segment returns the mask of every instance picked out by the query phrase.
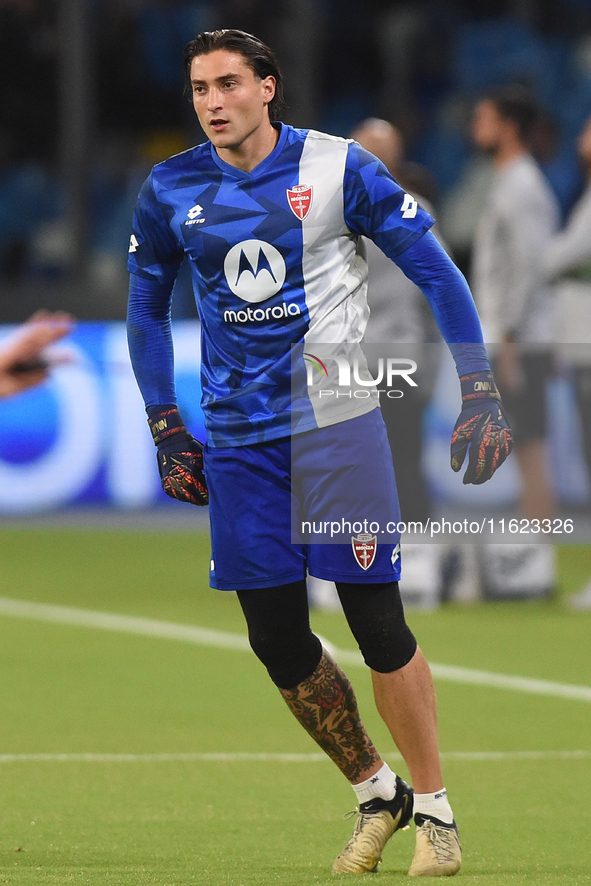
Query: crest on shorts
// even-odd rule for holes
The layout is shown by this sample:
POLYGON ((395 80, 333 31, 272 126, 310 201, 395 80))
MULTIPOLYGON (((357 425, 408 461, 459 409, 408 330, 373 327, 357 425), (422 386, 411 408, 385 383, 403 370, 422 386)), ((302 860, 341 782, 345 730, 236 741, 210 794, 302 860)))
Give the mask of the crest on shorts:
POLYGON ((312 186, 304 185, 297 185, 292 188, 286 190, 288 202, 293 213, 298 219, 303 220, 307 215, 311 207, 313 190, 312 186))
POLYGON ((373 563, 375 559, 377 551, 377 536, 366 533, 362 533, 351 537, 352 548, 354 556, 359 566, 365 571, 369 569, 373 563))

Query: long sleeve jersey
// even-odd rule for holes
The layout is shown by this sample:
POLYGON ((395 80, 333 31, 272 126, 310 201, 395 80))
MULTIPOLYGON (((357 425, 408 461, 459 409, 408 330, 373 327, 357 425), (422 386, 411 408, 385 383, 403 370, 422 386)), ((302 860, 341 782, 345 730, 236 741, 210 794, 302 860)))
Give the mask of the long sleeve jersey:
MULTIPOLYGON (((445 339, 452 343, 481 343, 482 337, 478 317, 465 280, 429 231, 434 220, 396 183, 382 163, 354 142, 280 124, 276 147, 250 174, 222 161, 209 141, 155 166, 140 192, 130 241, 129 268, 131 273, 128 330, 132 363, 146 406, 175 403, 170 312, 171 291, 182 259, 188 258, 202 330, 202 403, 210 445, 217 447, 248 445, 291 435, 291 353, 293 344, 344 342, 353 344, 361 341, 368 318, 367 275, 363 236, 369 237, 424 290, 445 339)), ((455 348, 459 371, 487 367, 482 344, 455 348)), ((376 406, 356 400, 333 420, 345 420, 376 406)), ((319 425, 312 406, 297 427, 300 432, 319 425)))

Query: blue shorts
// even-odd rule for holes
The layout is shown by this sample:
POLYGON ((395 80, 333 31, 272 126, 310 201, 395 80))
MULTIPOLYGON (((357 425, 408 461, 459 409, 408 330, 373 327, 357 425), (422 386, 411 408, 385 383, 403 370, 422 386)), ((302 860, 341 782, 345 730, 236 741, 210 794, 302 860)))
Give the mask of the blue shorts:
POLYGON ((205 447, 205 473, 209 489, 212 550, 210 585, 220 590, 236 590, 269 587, 300 581, 308 572, 317 578, 352 583, 383 583, 400 579, 399 511, 392 457, 379 407, 368 414, 289 438, 248 446, 224 448, 205 447), (332 531, 339 540, 334 544, 332 531))

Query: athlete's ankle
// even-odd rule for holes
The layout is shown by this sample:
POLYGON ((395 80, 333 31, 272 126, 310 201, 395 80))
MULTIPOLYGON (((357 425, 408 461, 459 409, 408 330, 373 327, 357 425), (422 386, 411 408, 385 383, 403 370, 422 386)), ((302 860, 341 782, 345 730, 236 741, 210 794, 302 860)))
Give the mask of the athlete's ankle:
POLYGON ((448 800, 445 787, 435 793, 418 794, 414 793, 414 808, 413 813, 433 817, 446 824, 451 824, 454 819, 454 815, 448 800))
POLYGON ((366 779, 351 786, 354 790, 359 804, 367 802, 378 797, 385 800, 391 800, 394 796, 396 792, 396 775, 390 768, 387 763, 383 763, 379 770, 366 779))

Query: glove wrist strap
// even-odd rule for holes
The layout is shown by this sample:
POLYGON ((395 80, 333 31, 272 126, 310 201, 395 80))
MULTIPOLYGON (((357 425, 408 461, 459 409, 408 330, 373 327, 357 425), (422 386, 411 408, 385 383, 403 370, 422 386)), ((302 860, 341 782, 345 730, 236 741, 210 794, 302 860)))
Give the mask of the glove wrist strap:
POLYGON ((493 377, 492 372, 483 370, 464 375, 460 377, 462 397, 463 403, 468 403, 484 399, 491 399, 500 400, 500 395, 493 377))
POLYGON ((173 436, 182 433, 186 435, 187 430, 178 410, 175 405, 160 406, 148 407, 147 412, 148 418, 148 422, 154 442, 157 447, 173 436))

